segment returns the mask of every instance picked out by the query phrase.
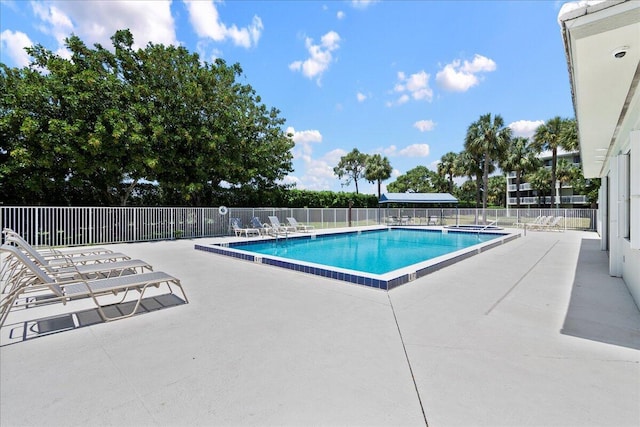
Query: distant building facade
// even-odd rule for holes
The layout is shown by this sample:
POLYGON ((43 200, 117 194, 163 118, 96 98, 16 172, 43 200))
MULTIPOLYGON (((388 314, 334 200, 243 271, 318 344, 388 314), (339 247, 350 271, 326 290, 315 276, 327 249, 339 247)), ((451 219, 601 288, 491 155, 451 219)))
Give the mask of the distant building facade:
MULTIPOLYGON (((526 177, 521 177, 520 188, 520 208, 548 207, 573 208, 589 208, 590 204, 586 195, 575 193, 573 187, 569 184, 563 184, 561 189, 552 189, 554 196, 560 191, 560 199, 554 198, 554 203, 551 207, 551 198, 550 193, 542 196, 526 181, 526 177)), ((515 208, 517 205, 516 178, 516 173, 512 171, 507 174, 507 208, 515 208)), ((565 159, 569 163, 580 169, 580 151, 567 152, 559 149, 557 155, 557 160, 565 159)), ((552 161, 552 153, 546 150, 537 156, 543 163, 544 167, 551 169, 552 161)))

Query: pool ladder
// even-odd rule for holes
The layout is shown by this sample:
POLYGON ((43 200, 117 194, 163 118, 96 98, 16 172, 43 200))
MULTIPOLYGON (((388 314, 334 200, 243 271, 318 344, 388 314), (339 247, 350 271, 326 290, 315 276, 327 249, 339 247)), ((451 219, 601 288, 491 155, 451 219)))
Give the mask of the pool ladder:
POLYGON ((495 221, 491 221, 483 227, 477 231, 477 236, 479 239, 479 235, 481 231, 485 231, 488 228, 495 225, 498 222, 494 220, 495 221))

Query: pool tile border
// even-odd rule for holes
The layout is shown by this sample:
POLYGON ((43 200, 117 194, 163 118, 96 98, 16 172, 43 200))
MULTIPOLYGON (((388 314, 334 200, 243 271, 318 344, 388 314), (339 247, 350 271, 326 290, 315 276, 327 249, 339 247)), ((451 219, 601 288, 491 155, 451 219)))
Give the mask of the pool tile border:
MULTIPOLYGON (((291 270, 336 280, 387 291, 434 272, 485 251, 520 237, 517 233, 503 233, 491 231, 483 234, 494 234, 503 236, 502 238, 471 247, 446 256, 436 258, 436 262, 408 273, 403 272, 421 264, 416 264, 382 275, 376 275, 349 270, 328 267, 316 264, 294 261, 273 256, 258 256, 240 251, 243 246, 255 243, 255 240, 205 245, 196 244, 194 249, 243 260, 291 270)), ((381 230, 380 229, 322 233, 324 235, 362 233, 381 230)), ((310 235, 290 236, 289 239, 313 239, 316 235, 310 235)), ((449 233, 469 233, 476 234, 476 231, 456 230, 448 230, 449 233)), ((424 230, 434 232, 437 230, 424 230)))

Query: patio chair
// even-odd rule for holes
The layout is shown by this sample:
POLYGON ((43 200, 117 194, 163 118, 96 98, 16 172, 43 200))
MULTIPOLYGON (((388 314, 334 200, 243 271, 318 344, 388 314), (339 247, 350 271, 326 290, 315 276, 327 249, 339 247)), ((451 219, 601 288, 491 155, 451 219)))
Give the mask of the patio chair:
POLYGON ((235 233, 236 237, 240 237, 243 233, 247 238, 251 234, 260 235, 260 230, 257 228, 247 228, 243 227, 240 218, 230 218, 231 227, 235 233))
POLYGON ((283 225, 279 222, 279 219, 275 216, 269 216, 268 218, 271 224, 271 227, 276 230, 277 233, 283 233, 285 234, 289 232, 293 232, 296 231, 294 227, 283 225))
POLYGON ((428 220, 427 226, 428 225, 438 225, 439 221, 439 217, 437 216, 430 216, 428 220))
POLYGON ((64 305, 75 300, 89 298, 94 302, 100 316, 105 322, 129 317, 135 314, 140 305, 146 290, 152 286, 158 288, 161 284, 166 283, 170 292, 174 293, 172 285, 177 286, 180 290, 185 302, 189 303, 184 290, 178 279, 166 273, 157 271, 95 280, 73 280, 69 281, 59 280, 51 276, 15 246, 8 246, 4 245, 3 250, 9 252, 23 264, 23 271, 29 271, 31 279, 23 280, 0 300, 0 328, 3 325, 11 310, 18 307, 32 307, 42 304, 49 304, 60 302, 64 305), (121 304, 126 298, 129 291, 136 291, 140 294, 131 312, 109 317, 104 310, 104 306, 100 303, 99 298, 124 293, 121 300, 115 304, 121 304), (25 302, 20 302, 18 298, 35 293, 41 297, 25 298, 25 302))
POLYGON ((287 217, 287 220, 289 223, 294 229, 294 231, 307 232, 308 232, 315 229, 315 227, 313 226, 302 224, 297 222, 297 220, 293 217, 287 217))

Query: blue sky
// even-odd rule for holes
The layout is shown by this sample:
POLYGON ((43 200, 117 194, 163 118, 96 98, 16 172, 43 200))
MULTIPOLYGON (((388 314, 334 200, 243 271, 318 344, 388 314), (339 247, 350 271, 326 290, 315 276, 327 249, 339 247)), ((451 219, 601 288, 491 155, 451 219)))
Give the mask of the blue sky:
MULTIPOLYGON (((461 152, 467 126, 484 113, 500 114, 516 135, 530 136, 537 125, 554 116, 573 117, 567 68, 557 17, 563 2, 551 1, 207 1, 30 1, 0 0, 0 61, 10 66, 25 66, 29 61, 22 47, 37 43, 66 56, 63 39, 73 32, 90 45, 97 42, 110 47, 109 37, 118 29, 130 28, 139 47, 148 42, 183 45, 209 62, 219 57, 230 63, 240 62, 244 72, 242 82, 252 85, 267 106, 278 108, 294 138, 294 172, 285 180, 307 190, 355 191, 354 185, 343 187, 332 171, 341 156, 355 148, 368 154, 381 153, 389 158, 395 176, 421 164, 434 170, 441 156, 450 151, 461 152)), ((360 192, 375 194, 375 184, 361 183, 360 192)))

